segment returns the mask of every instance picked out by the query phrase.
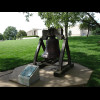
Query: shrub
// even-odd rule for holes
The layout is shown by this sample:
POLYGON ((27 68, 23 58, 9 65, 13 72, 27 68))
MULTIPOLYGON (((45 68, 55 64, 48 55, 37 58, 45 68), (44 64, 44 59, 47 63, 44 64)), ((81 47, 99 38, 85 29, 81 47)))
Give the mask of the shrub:
POLYGON ((96 35, 100 35, 100 28, 97 28, 91 32, 93 33, 91 34, 96 35))
POLYGON ((17 34, 16 37, 21 39, 22 37, 27 36, 27 34, 24 30, 20 30, 17 34))

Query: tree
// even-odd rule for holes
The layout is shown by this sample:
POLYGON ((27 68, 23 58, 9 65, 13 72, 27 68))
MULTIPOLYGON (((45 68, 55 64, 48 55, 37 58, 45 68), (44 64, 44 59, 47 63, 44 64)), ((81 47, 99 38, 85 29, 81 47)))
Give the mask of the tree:
POLYGON ((4 38, 2 34, 0 32, 0 40, 4 40, 4 38))
POLYGON ((95 35, 100 35, 100 28, 98 26, 96 29, 92 31, 92 34, 95 35))
POLYGON ((38 15, 42 18, 40 19, 44 19, 45 23, 46 26, 49 27, 53 26, 57 28, 61 27, 65 27, 65 36, 68 37, 68 27, 70 26, 74 26, 77 21, 79 21, 80 17, 80 13, 78 12, 39 12, 38 15))
MULTIPOLYGON (((100 27, 100 25, 95 19, 93 15, 95 13, 91 13, 91 14, 87 12, 85 13, 90 17, 92 21, 94 21, 95 24, 99 27, 100 27)), ((96 13, 100 13, 100 12, 94 12, 96 13)))
POLYGON ((21 39, 23 36, 27 36, 27 33, 23 30, 19 30, 19 31, 16 36, 16 37, 21 39))
POLYGON ((80 25, 80 29, 88 29, 87 38, 89 34, 90 29, 91 30, 92 30, 98 26, 94 23, 94 21, 89 17, 85 16, 82 20, 80 25))
POLYGON ((24 16, 26 17, 26 21, 30 22, 29 21, 29 17, 33 15, 33 13, 27 12, 23 12, 23 14, 27 14, 24 16))
POLYGON ((16 38, 17 31, 15 27, 11 26, 9 26, 5 29, 4 34, 4 38, 8 40, 15 40, 16 38))
MULTIPOLYGON (((73 18, 72 17, 74 17, 75 19, 74 21, 76 20, 75 16, 77 16, 77 14, 79 14, 78 17, 80 16, 80 18, 78 19, 78 21, 83 21, 84 16, 88 16, 99 27, 100 27, 100 24, 95 20, 95 17, 94 17, 95 13, 99 13, 100 14, 100 12, 67 12, 70 13, 69 16, 72 19, 73 22, 73 18), (74 16, 70 16, 70 15, 73 15, 74 14, 74 16), (72 14, 73 13, 73 14, 72 14)), ((47 18, 48 17, 48 14, 51 16, 52 14, 51 13, 53 12, 45 12, 45 13, 48 13, 48 14, 46 14, 46 16, 44 17, 44 15, 43 12, 39 12, 39 16, 41 16, 42 19, 47 18), (51 14, 51 15, 50 15, 51 14), (42 15, 42 16, 41 15, 42 15)), ((27 14, 25 16, 27 21, 29 21, 29 17, 33 15, 33 13, 30 13, 30 12, 23 12, 24 14, 27 14)), ((48 24, 50 24, 50 22, 47 22, 45 21, 46 22, 45 24, 48 26, 48 24)), ((66 13, 66 12, 59 12, 59 13, 66 13)), ((51 21, 50 19, 52 19, 49 17, 49 20, 51 21)), ((57 12, 54 12, 54 13, 57 13, 57 12)), ((59 16, 60 18, 61 16, 59 16)), ((67 17, 65 17, 66 19, 67 17)), ((58 18, 58 17, 57 17, 58 18)), ((63 17, 64 18, 64 17, 63 17)), ((57 21, 56 22, 57 22, 57 21)), ((54 22, 53 23, 54 23, 54 22)), ((57 24, 57 23, 56 24, 57 24)))

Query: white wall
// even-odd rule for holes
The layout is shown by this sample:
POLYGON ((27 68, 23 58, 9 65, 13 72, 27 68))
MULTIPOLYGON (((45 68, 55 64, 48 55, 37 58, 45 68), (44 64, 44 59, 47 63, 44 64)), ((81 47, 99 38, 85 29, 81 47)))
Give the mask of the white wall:
MULTIPOLYGON (((78 25, 73 26, 75 27, 69 27, 68 29, 68 33, 70 29, 72 33, 71 37, 72 36, 80 36, 80 30, 78 26, 78 25)), ((63 28, 63 33, 65 36, 65 28, 63 28)))
POLYGON ((72 35, 70 36, 80 36, 81 35, 80 32, 79 25, 75 25, 74 27, 69 27, 69 29, 67 29, 72 31, 72 35))
MULTIPOLYGON (((88 30, 80 30, 81 37, 82 36, 86 36, 88 32, 88 30)), ((89 35, 91 35, 91 31, 89 31, 89 35)))
MULTIPOLYGON (((70 29, 72 33, 71 37, 72 36, 86 36, 88 32, 88 30, 80 30, 79 25, 79 24, 78 22, 75 26, 71 27, 68 28, 68 33, 70 29)), ((63 33, 65 36, 65 28, 63 28, 63 33)), ((89 33, 90 36, 91 32, 91 30, 89 33)))
POLYGON ((32 31, 28 31, 27 34, 27 36, 32 36, 33 34, 33 32, 32 31))

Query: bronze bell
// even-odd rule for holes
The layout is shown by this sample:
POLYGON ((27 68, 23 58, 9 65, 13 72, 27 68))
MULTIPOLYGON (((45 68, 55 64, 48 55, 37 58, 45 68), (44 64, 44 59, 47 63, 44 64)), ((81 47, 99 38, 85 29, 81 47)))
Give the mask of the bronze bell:
POLYGON ((59 43, 58 39, 55 39, 55 37, 49 37, 51 38, 46 41, 46 46, 45 51, 42 55, 43 58, 54 59, 59 57, 60 56, 60 52, 59 43))

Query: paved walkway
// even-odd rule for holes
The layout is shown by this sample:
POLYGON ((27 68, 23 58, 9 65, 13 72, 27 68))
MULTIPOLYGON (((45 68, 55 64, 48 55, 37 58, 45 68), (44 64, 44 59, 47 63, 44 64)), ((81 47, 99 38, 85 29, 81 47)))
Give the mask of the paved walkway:
POLYGON ((24 39, 34 39, 38 37, 27 37, 25 38, 21 38, 24 39))

